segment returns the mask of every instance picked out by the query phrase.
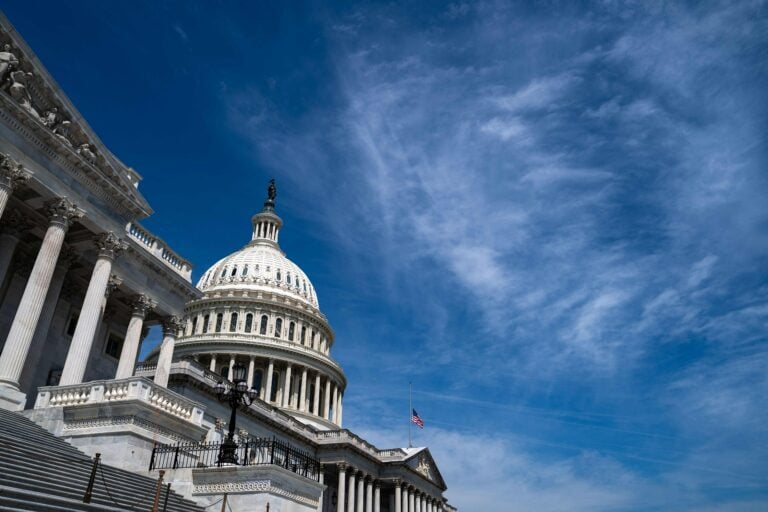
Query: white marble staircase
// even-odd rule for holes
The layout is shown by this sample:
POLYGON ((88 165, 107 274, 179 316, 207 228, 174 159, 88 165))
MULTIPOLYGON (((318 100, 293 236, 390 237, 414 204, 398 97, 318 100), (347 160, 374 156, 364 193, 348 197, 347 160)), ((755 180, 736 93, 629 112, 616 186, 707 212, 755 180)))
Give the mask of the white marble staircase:
MULTIPOLYGON (((151 511, 154 499, 157 480, 102 464, 97 472, 91 504, 82 503, 93 465, 92 459, 64 441, 57 438, 21 414, 0 409, 0 512, 19 511, 151 511)), ((167 512, 203 512, 203 508, 171 491, 167 501, 167 512)), ((163 510, 166 491, 164 486, 161 495, 159 510, 163 510)))

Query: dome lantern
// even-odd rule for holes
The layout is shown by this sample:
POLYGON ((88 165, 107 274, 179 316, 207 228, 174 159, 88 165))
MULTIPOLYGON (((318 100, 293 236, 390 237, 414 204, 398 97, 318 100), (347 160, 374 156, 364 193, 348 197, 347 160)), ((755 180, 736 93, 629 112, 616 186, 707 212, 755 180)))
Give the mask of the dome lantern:
POLYGON ((282 219, 274 212, 276 193, 275 179, 271 179, 268 186, 267 193, 267 198, 261 211, 252 217, 252 223, 253 227, 251 244, 265 243, 277 246, 279 233, 282 226, 282 219))

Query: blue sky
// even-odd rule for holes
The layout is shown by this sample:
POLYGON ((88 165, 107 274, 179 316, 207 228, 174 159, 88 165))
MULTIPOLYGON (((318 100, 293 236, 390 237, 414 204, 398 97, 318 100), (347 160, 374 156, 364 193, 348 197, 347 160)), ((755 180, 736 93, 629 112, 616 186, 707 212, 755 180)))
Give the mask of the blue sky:
POLYGON ((26 2, 5 4, 5 12, 107 145, 146 178, 140 187, 157 212, 144 223, 197 265, 195 275, 248 240, 250 216, 260 208, 269 176, 279 182, 278 209, 285 222, 280 245, 309 274, 338 339, 333 351, 350 379, 345 404, 345 424, 381 447, 407 444, 408 381, 414 382, 414 405, 426 422, 415 443, 430 446, 450 487, 447 496, 464 511, 765 511, 768 507, 768 352, 765 345, 768 314, 768 147, 768 7, 765 2, 463 2, 301 3, 279 2, 26 2))

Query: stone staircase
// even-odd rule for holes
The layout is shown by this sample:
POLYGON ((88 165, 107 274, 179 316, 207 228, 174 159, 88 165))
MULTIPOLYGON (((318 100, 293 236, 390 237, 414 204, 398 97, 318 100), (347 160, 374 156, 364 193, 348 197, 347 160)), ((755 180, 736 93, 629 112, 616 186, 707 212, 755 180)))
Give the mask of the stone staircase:
MULTIPOLYGON (((154 479, 102 464, 97 472, 91 503, 82 503, 93 465, 92 459, 20 414, 0 409, 0 511, 113 511, 117 512, 134 511, 148 512, 152 510, 157 483, 154 479)), ((204 512, 203 508, 171 491, 167 501, 167 512, 204 512)), ((165 485, 161 493, 159 510, 162 511, 166 496, 165 485)))

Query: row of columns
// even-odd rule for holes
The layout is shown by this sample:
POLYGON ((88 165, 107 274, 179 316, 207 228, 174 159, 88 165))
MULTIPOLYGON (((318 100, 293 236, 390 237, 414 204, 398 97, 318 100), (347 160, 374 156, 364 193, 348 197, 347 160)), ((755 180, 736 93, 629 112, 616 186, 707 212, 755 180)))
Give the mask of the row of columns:
MULTIPOLYGON (((56 270, 64 267, 60 261, 64 239, 71 224, 84 215, 84 211, 65 198, 56 198, 45 203, 50 222, 33 265, 0 357, 0 386, 19 393, 19 380, 56 270)), ((98 326, 101 322, 111 283, 115 277, 111 273, 114 260, 126 247, 125 242, 112 233, 104 233, 96 241, 99 250, 62 372, 60 385, 76 384, 82 382, 98 326)), ((153 304, 146 296, 140 296, 135 303, 132 317, 127 330, 116 376, 120 378, 131 376, 140 344, 144 317, 153 304)), ((175 339, 181 324, 174 316, 164 320, 164 336, 161 352, 162 364, 158 365, 157 383, 166 386, 175 339)), ((0 240, 4 247, 3 256, 0 260, 0 281, 5 278, 12 253, 18 240, 5 237, 0 240)), ((3 214, 7 198, 9 180, 0 178, 0 218, 3 214)), ((0 155, 0 177, 4 177, 5 161, 0 155)))
MULTIPOLYGON (((340 386, 329 378, 316 371, 312 377, 308 367, 285 363, 281 377, 278 381, 278 387, 275 401, 271 400, 273 389, 273 377, 276 370, 276 359, 269 358, 266 367, 259 367, 262 372, 261 386, 259 392, 259 397, 263 400, 279 407, 306 412, 325 419, 341 427, 342 423, 343 393, 340 386), (297 387, 291 386, 294 369, 301 374, 297 387), (314 377, 314 394, 311 401, 309 395, 311 390, 310 381, 314 377), (321 394, 323 399, 321 403, 321 394)), ((238 356, 230 354, 212 354, 209 366, 209 371, 216 372, 218 366, 228 361, 229 369, 228 376, 231 381, 232 369, 236 363, 238 356)), ((256 369, 256 356, 250 356, 248 364, 248 374, 247 379, 249 386, 253 386, 253 379, 256 369)))
MULTIPOLYGON (((338 480, 336 512, 380 512, 381 506, 381 481, 349 466, 345 463, 337 463, 338 473, 338 480)), ((391 503, 395 508, 390 507, 391 512, 443 512, 443 503, 441 499, 433 497, 411 485, 407 485, 398 479, 393 480, 394 488, 394 495, 391 503)))

